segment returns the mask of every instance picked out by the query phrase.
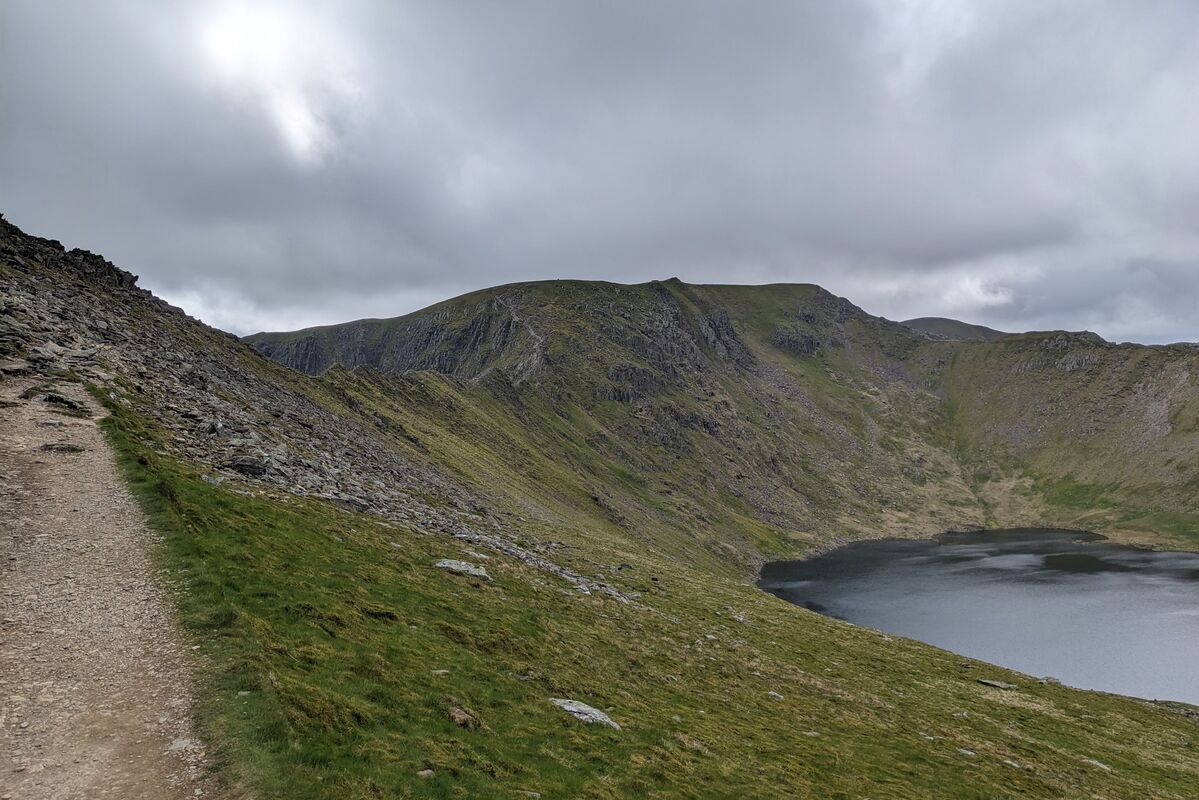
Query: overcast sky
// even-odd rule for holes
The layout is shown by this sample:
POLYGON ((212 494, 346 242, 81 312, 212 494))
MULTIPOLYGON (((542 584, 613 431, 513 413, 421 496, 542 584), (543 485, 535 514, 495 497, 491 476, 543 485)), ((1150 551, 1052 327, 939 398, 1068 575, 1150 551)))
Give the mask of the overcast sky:
POLYGON ((572 277, 631 282, 674 276, 693 282, 816 282, 887 318, 949 315, 1006 329, 1087 328, 1113 339, 1152 342, 1199 339, 1199 3, 1194 0, 883 0, 508 2, 360 2, 1 0, 0 5, 0 212, 27 231, 96 251, 142 276, 142 283, 207 322, 238 333, 400 314, 472 289, 519 280, 572 277))

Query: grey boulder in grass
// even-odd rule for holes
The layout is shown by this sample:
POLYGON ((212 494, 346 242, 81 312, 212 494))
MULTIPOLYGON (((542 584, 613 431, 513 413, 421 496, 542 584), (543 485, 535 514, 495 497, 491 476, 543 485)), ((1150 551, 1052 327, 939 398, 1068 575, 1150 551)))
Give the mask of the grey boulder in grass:
POLYGON ((491 580, 485 569, 481 566, 458 560, 450 559, 443 559, 434 564, 435 567, 468 576, 480 578, 484 580, 491 580))
POLYGON ((550 702, 580 720, 588 724, 597 723, 609 726, 617 730, 621 730, 621 726, 614 721, 605 713, 580 701, 560 698, 549 698, 550 702))

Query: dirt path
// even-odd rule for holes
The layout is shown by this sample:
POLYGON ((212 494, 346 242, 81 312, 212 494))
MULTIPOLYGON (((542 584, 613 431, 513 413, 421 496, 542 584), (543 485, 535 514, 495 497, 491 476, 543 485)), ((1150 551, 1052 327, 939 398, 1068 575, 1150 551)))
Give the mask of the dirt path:
MULTIPOLYGON (((202 747, 192 733, 189 652, 174 622, 169 600, 157 582, 145 550, 154 538, 118 472, 114 459, 94 421, 55 413, 53 403, 18 396, 35 381, 0 380, 0 797, 13 800, 84 798, 190 798, 213 795, 202 747)), ((55 391, 100 413, 80 387, 62 383, 55 391)))

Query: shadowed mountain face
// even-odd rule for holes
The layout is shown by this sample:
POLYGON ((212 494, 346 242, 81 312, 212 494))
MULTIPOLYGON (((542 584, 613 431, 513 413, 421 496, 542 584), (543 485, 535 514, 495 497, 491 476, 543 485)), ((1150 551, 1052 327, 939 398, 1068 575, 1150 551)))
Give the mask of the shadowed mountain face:
MULTIPOLYGON (((365 320, 286 333, 259 333, 245 339, 265 355, 309 374, 319 374, 335 363, 351 368, 365 364, 390 373, 426 369, 473 380, 496 368, 507 371, 516 383, 527 379, 543 364, 547 353, 585 341, 612 359, 624 358, 667 373, 702 369, 709 354, 748 369, 755 360, 731 322, 736 311, 767 314, 751 333, 762 334, 777 347, 800 357, 814 356, 822 347, 834 350, 843 348, 845 324, 865 321, 888 329, 891 335, 913 339, 898 326, 868 316, 850 303, 809 284, 758 287, 688 286, 675 279, 634 286, 582 281, 553 281, 508 285, 471 293, 402 317, 385 320, 365 320)), ((556 364, 559 368, 579 366, 569 358, 556 364)))
POLYGON ((971 324, 948 318, 934 317, 925 317, 907 320, 902 322, 904 326, 928 335, 933 338, 955 341, 994 341, 1010 334, 980 325, 971 324))
POLYGON ((289 333, 258 334, 247 339, 262 354, 315 375, 335 364, 368 368, 338 379, 372 382, 382 403, 416 369, 453 376, 464 393, 499 398, 512 418, 498 428, 517 442, 537 441, 550 454, 572 439, 605 465, 578 468, 577 483, 618 519, 637 518, 652 509, 693 532, 727 527, 743 529, 746 516, 762 534, 756 546, 783 549, 827 536, 929 531, 954 525, 1030 524, 1054 519, 1114 528, 1186 530, 1199 477, 1195 347, 1114 345, 1088 333, 1051 332, 1013 335, 949 320, 918 320, 900 324, 877 318, 813 285, 695 286, 672 280, 631 286, 571 281, 518 284, 476 292, 397 319, 362 321, 289 333), (613 476, 631 469, 648 493, 638 496, 613 476))
MULTIPOLYGON (((636 531, 669 529, 736 563, 755 563, 758 549, 786 549, 845 527, 861 530, 889 521, 906 530, 983 521, 951 455, 932 438, 945 419, 936 388, 937 359, 920 335, 869 314, 815 286, 690 286, 674 280, 632 286, 570 281, 519 284, 477 292, 395 320, 358 322, 289 334, 262 334, 249 339, 254 348, 287 365, 318 373, 335 363, 357 368, 336 378, 348 385, 370 384, 372 403, 386 406, 385 415, 406 413, 401 385, 431 371, 454 377, 459 393, 488 406, 492 424, 479 434, 496 455, 528 452, 567 494, 589 499, 590 511, 636 531), (912 492, 913 481, 938 486, 939 497, 930 503, 931 491, 912 492)), ((518 469, 504 483, 525 482, 518 469)), ((476 421, 463 418, 460 430, 471 430, 476 421)))

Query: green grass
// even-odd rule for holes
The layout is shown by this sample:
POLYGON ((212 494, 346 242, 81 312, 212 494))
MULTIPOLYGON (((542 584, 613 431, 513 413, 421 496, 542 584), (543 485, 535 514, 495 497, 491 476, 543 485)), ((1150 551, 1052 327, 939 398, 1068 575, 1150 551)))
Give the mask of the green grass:
POLYGON ((1116 506, 1114 494, 1120 490, 1116 486, 1081 483, 1070 478, 1066 478, 1048 483, 1042 493, 1048 503, 1071 511, 1090 512, 1099 512, 1116 506))
MULTIPOLYGON (((103 424, 133 488, 162 537, 160 564, 175 588, 181 621, 201 652, 199 725, 230 788, 258 798, 519 797, 527 790, 551 797, 817 797, 821 798, 1190 797, 1199 775, 1192 722, 1136 701, 1046 685, 918 644, 852 627, 790 606, 726 576, 641 553, 633 569, 613 577, 626 590, 643 592, 640 604, 582 595, 554 577, 497 554, 485 563, 494 582, 473 581, 431 567, 439 557, 468 557, 454 540, 417 534, 313 501, 248 496, 206 483, 187 467, 157 453, 157 432, 133 411, 109 403, 112 414, 103 424), (608 710, 624 730, 584 726, 549 704, 548 697, 571 697, 608 710), (477 730, 458 727, 448 716, 454 706, 466 707, 482 721, 477 730), (1021 684, 1017 692, 998 692, 975 682, 984 676, 1021 684), (1111 772, 1085 764, 1084 757, 1104 762, 1111 772)), ((608 540, 600 535, 583 556, 611 564, 608 540)))
POLYGON ((1053 521, 1077 527, 1114 531, 1123 537, 1139 533, 1149 544, 1186 549, 1199 548, 1199 512, 1162 510, 1156 493, 1131 491, 1117 485, 1105 484, 1086 484, 1066 477, 1058 480, 1044 479, 1038 483, 1039 495, 1048 503, 1048 511, 1053 521))

